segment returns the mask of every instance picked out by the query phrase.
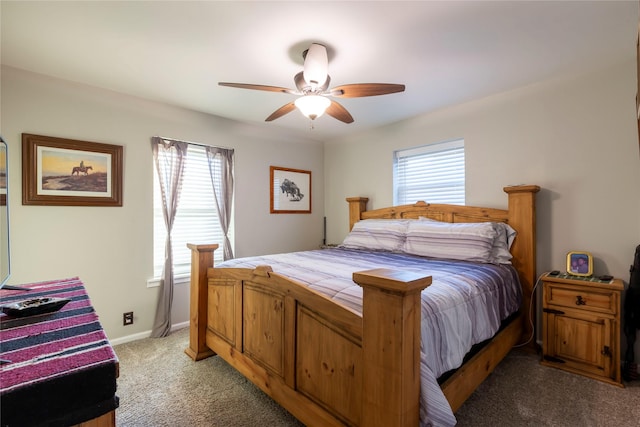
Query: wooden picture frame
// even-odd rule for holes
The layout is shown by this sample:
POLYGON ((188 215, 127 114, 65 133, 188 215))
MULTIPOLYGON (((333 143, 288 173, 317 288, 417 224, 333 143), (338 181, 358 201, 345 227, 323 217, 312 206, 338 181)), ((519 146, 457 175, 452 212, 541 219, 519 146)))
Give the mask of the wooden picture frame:
POLYGON ((123 146, 29 134, 23 133, 22 138, 22 159, 23 205, 76 206, 122 206, 123 146))
POLYGON ((271 166, 270 169, 270 213, 274 214, 281 213, 311 213, 311 172, 303 170, 271 166))
POLYGON ((572 251, 567 254, 567 274, 577 276, 589 277, 593 275, 593 259, 592 255, 588 252, 580 251, 572 251))

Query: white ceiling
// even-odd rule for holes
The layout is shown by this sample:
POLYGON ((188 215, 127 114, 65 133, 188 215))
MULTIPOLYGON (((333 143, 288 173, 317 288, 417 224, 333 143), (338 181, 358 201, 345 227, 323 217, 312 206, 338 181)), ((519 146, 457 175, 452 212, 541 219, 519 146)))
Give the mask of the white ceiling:
POLYGON ((490 2, 482 1, 342 2, 146 1, 26 2, 1 0, 1 64, 238 120, 303 131, 311 138, 324 140, 422 114, 436 109, 551 78, 634 58, 638 24, 638 1, 576 1, 490 2), (365 82, 406 84, 404 93, 374 97, 337 100, 352 113, 355 122, 347 125, 326 115, 316 120, 314 131, 308 133, 309 121, 296 111, 268 124, 263 121, 271 112, 294 99, 294 95, 221 87, 216 84, 223 81, 294 87, 293 76, 302 69, 302 52, 312 41, 327 45, 332 86, 365 82))

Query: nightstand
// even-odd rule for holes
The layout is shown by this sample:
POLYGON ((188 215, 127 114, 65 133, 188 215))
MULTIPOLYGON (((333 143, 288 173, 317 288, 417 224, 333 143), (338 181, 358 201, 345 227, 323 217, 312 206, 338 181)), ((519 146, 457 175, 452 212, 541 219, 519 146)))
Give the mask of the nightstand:
POLYGON ((622 386, 620 366, 621 307, 620 300, 624 285, 620 279, 614 279, 608 282, 601 281, 596 278, 585 278, 563 274, 550 276, 547 272, 541 279, 543 289, 542 312, 542 326, 543 356, 541 364, 554 367, 616 385, 622 386))

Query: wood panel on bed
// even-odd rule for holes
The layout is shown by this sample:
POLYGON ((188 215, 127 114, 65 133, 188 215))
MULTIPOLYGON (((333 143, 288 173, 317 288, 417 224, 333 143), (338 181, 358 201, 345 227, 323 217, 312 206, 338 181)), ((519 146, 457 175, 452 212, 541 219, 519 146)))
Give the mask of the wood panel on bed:
MULTIPOLYGON (((405 272, 382 269, 354 273, 353 278, 363 289, 363 315, 335 303, 324 296, 263 266, 255 269, 230 268, 214 269, 212 254, 218 245, 189 245, 192 251, 190 342, 185 352, 195 360, 218 354, 306 425, 417 426, 419 421, 420 291, 431 284, 431 278, 405 272)), ((366 211, 367 198, 348 198, 350 226, 363 218, 415 218, 423 216, 446 222, 468 222, 499 221, 508 223, 519 232, 512 248, 513 264, 519 273, 524 295, 520 316, 500 333, 441 386, 454 412, 490 373, 514 345, 527 339, 532 333, 528 321, 531 294, 535 280, 535 196, 540 187, 530 185, 503 188, 508 195, 508 210, 500 209, 420 203, 366 211)))

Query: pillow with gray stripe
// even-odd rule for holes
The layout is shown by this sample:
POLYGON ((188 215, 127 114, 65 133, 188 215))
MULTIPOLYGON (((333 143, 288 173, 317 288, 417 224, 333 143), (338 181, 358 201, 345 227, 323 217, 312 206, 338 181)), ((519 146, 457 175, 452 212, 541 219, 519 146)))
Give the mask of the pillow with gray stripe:
POLYGON ((367 219, 355 223, 353 229, 346 237, 340 246, 353 249, 384 250, 394 252, 398 252, 402 250, 405 240, 407 226, 410 220, 386 219, 367 219))
POLYGON ((413 221, 408 224, 406 238, 402 249, 405 253, 436 258, 452 259, 481 262, 492 262, 492 249, 498 232, 492 223, 452 223, 432 221, 413 221))

